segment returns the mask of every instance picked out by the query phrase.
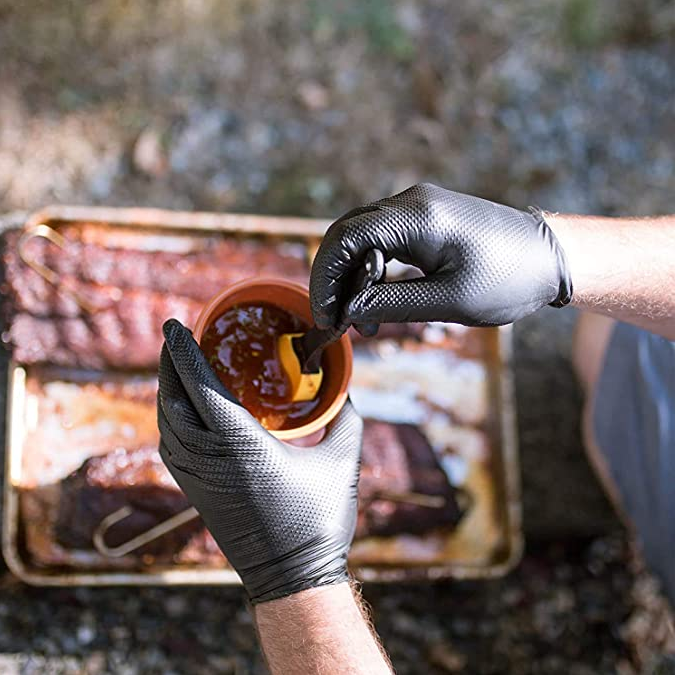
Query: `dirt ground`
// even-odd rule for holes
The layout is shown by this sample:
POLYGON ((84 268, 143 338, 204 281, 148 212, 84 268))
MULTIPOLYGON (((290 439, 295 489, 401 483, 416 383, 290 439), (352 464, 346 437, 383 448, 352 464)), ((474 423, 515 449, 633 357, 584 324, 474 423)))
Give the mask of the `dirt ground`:
MULTIPOLYGON (((54 202, 240 211, 336 217, 353 206, 426 180, 521 207, 536 204, 550 210, 640 215, 673 212, 675 172, 675 4, 665 0, 512 0, 508 2, 427 0, 230 0, 85 0, 16 2, 0 0, 0 212, 26 211, 54 202)), ((550 309, 518 324, 515 359, 527 548, 523 564, 504 580, 402 587, 366 586, 364 593, 398 673, 557 674, 639 673, 668 668, 664 654, 675 651, 672 616, 653 579, 642 570, 583 459, 578 427, 580 397, 568 364, 574 312, 550 309)), ((238 590, 185 589, 45 590, 24 587, 5 574, 0 581, 0 673, 264 673, 249 616, 238 590)))

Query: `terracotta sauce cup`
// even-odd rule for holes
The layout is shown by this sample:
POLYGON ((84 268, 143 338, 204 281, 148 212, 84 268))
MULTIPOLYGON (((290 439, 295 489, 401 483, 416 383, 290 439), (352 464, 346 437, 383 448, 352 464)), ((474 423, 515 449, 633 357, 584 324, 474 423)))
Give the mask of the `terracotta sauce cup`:
MULTIPOLYGON (((197 320, 193 333, 195 340, 200 344, 205 331, 219 317, 235 305, 265 303, 276 306, 296 316, 311 326, 313 322, 310 307, 308 290, 301 285, 281 279, 267 278, 256 278, 243 281, 228 287, 213 297, 203 308, 197 320)), ((299 426, 269 431, 276 437, 283 440, 299 439, 311 436, 314 440, 320 437, 318 433, 331 421, 336 417, 347 399, 349 382, 351 377, 353 356, 350 338, 345 334, 340 340, 328 346, 323 353, 322 360, 323 378, 318 397, 318 404, 308 416, 297 422, 299 426)))

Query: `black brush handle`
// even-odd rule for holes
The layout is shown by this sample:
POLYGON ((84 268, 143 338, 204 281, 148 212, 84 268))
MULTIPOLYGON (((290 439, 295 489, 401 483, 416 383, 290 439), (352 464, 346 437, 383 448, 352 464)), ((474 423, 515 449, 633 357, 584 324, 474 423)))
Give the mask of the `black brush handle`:
MULTIPOLYGON (((321 354, 328 345, 340 339, 344 332, 344 327, 320 330, 314 326, 301 337, 293 339, 293 347, 300 361, 301 372, 306 374, 317 373, 320 368, 321 354)), ((378 282, 384 275, 385 269, 385 261, 383 253, 378 249, 371 249, 366 256, 364 264, 357 271, 352 287, 352 296, 368 288, 373 284, 378 282)))

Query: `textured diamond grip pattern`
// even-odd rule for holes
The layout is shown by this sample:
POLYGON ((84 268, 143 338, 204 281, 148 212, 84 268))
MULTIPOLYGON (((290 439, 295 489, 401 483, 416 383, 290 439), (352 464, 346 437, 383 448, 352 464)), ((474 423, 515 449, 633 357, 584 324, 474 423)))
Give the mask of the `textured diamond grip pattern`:
POLYGON ((357 489, 362 430, 362 421, 348 402, 330 427, 324 440, 314 448, 299 448, 280 442, 262 428, 258 423, 224 388, 187 329, 174 319, 164 326, 165 341, 159 368, 158 423, 161 435, 160 453, 170 471, 191 502, 198 510, 223 552, 241 577, 253 603, 274 599, 309 587, 339 582, 347 579, 346 562, 356 523, 357 489))
POLYGON ((540 217, 482 199, 446 190, 430 184, 419 184, 399 194, 349 212, 329 228, 314 261, 310 289, 312 308, 317 324, 322 327, 336 325, 338 316, 347 316, 352 323, 424 321, 443 321, 485 326, 510 323, 548 304, 563 305, 571 300, 572 287, 564 253, 551 230, 540 217), (426 275, 420 279, 379 284, 350 298, 343 288, 343 282, 372 247, 382 250, 388 260, 394 258, 420 268, 426 275))

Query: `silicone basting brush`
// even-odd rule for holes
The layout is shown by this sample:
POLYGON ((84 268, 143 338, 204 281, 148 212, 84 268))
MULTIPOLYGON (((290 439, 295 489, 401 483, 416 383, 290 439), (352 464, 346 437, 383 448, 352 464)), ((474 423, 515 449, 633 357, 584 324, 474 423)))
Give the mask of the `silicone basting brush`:
MULTIPOLYGON (((322 330, 314 326, 307 333, 281 334, 278 344, 280 361, 291 382, 292 402, 314 400, 319 392, 323 378, 323 372, 321 366, 321 356, 326 347, 340 338, 344 332, 334 328, 322 330)), ((356 280, 352 288, 352 296, 367 288, 384 277, 385 263, 383 253, 375 248, 367 253, 364 266, 358 271, 356 280)))

